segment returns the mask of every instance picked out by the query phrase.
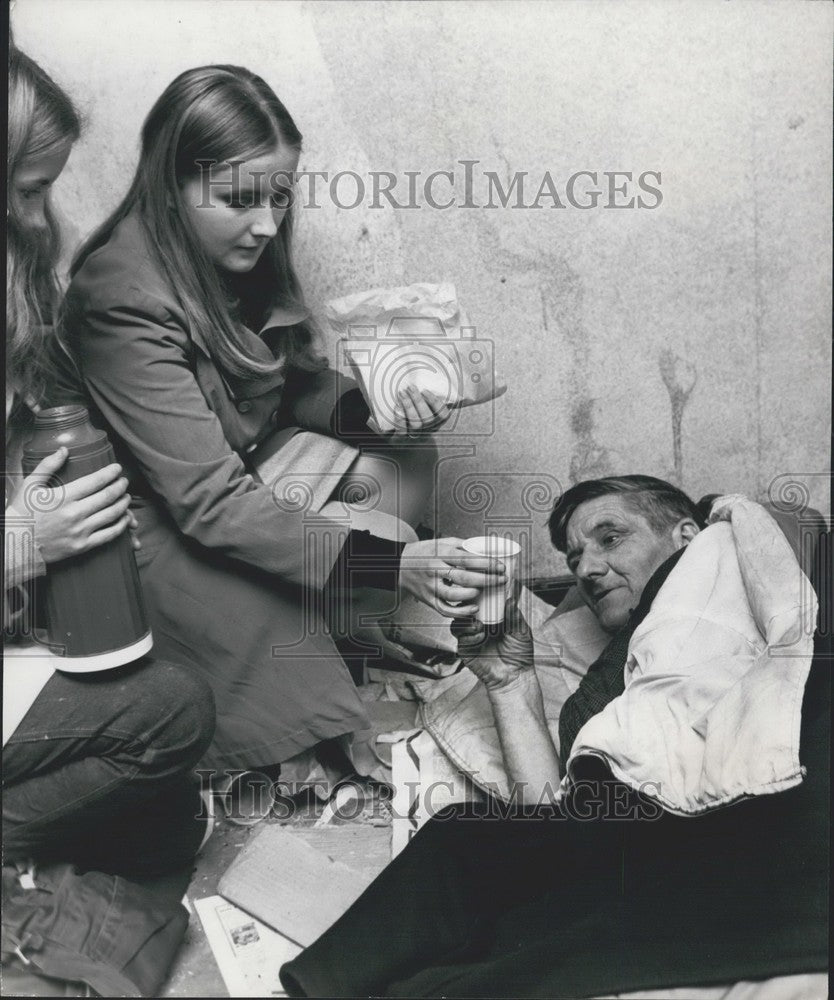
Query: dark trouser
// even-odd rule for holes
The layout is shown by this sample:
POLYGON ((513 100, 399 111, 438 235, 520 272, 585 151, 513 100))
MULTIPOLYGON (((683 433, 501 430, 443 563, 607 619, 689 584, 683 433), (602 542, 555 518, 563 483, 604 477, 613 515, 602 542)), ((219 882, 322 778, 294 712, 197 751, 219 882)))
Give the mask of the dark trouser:
MULTIPOLYGON (((326 933, 280 971, 290 996, 577 997, 680 985, 711 984, 827 970, 828 955, 827 900, 828 871, 831 660, 823 653, 814 662, 803 700, 801 759, 808 771, 800 786, 777 794, 757 796, 701 816, 678 817, 644 808, 623 817, 616 783, 597 799, 611 818, 478 818, 484 806, 453 806, 430 821, 355 903, 326 933)), ((573 817, 594 815, 584 804, 573 817)))
MULTIPOLYGON (((461 804, 450 807, 431 820, 344 916, 310 948, 282 968, 282 981, 290 996, 444 995, 445 967, 450 985, 461 968, 473 969, 500 943, 502 915, 513 913, 516 919, 507 932, 523 939, 530 929, 522 921, 538 923, 540 914, 555 925, 568 915, 590 910, 616 881, 619 854, 603 848, 601 836, 610 837, 610 827, 566 821, 548 809, 509 818, 483 817, 484 806, 461 804), (572 873, 581 867, 585 877, 566 880, 562 859, 569 857, 572 873), (559 890, 569 880, 570 892, 559 890)), ((513 941, 501 941, 499 949, 512 951, 513 941)))
POLYGON ((151 875, 181 866, 193 858, 205 829, 204 811, 192 770, 208 746, 214 731, 214 700, 206 683, 188 671, 169 663, 148 659, 101 674, 53 674, 3 750, 3 844, 6 863, 32 858, 38 861, 65 860, 89 868, 120 874, 151 875))

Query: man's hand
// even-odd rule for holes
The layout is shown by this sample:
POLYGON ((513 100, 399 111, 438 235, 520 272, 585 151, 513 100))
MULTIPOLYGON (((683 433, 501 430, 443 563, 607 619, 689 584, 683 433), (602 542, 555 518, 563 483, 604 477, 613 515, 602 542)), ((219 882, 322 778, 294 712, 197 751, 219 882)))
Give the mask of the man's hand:
POLYGON ((497 638, 488 638, 485 626, 474 618, 458 619, 451 625, 452 633, 458 638, 458 651, 465 664, 484 684, 489 691, 502 691, 533 675, 534 651, 531 629, 521 614, 517 603, 522 585, 516 580, 513 584, 513 593, 506 603, 503 629, 497 638))
POLYGON ((534 668, 534 649, 531 631, 517 607, 521 584, 514 580, 512 597, 506 603, 503 631, 497 638, 487 638, 484 626, 471 620, 452 623, 452 633, 458 636, 458 650, 466 665, 485 685, 491 706, 500 743, 511 796, 524 804, 536 805, 551 801, 559 783, 559 758, 548 728, 541 690, 534 668))

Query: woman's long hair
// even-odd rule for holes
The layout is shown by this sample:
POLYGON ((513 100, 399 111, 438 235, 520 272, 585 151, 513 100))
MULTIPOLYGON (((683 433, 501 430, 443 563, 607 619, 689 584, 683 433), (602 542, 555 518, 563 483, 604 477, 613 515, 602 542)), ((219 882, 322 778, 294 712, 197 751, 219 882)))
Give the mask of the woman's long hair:
POLYGON ((40 402, 47 381, 46 342, 48 327, 55 319, 61 295, 55 268, 60 255, 60 233, 47 198, 44 227, 33 227, 26 219, 15 196, 13 183, 16 172, 27 159, 51 154, 67 142, 74 142, 80 134, 80 120, 71 100, 51 78, 28 56, 13 47, 10 52, 8 108, 8 154, 7 303, 6 364, 7 382, 22 402, 40 402))
MULTIPOLYGON (((130 213, 137 212, 149 235, 151 247, 192 328, 200 331, 216 364, 228 374, 254 377, 274 371, 283 364, 306 370, 317 370, 327 365, 314 351, 312 326, 304 322, 293 327, 277 348, 281 356, 272 364, 250 353, 231 300, 232 295, 194 231, 183 205, 180 189, 182 182, 201 175, 200 160, 220 163, 257 157, 272 151, 279 143, 300 151, 302 137, 284 105, 260 77, 241 67, 218 65, 191 69, 181 74, 162 93, 143 124, 140 162, 128 193, 113 213, 91 236, 76 256, 71 273, 75 274, 89 255, 108 241, 117 225, 130 213)), ((291 259, 292 209, 250 273, 235 276, 233 287, 247 316, 264 318, 270 305, 299 306, 303 300, 291 259)))

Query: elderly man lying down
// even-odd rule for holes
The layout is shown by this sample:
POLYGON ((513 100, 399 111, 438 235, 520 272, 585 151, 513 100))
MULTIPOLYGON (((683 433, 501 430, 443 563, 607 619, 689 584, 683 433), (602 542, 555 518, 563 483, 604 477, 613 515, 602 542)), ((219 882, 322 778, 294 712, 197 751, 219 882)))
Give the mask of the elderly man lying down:
POLYGON ((561 710, 556 741, 547 725, 529 630, 511 599, 501 637, 487 641, 473 622, 459 628, 461 649, 488 692, 515 806, 498 815, 494 804, 456 804, 435 817, 332 928, 281 971, 290 996, 591 997, 629 992, 634 995, 809 1000, 826 995, 830 644, 812 638, 817 600, 779 528, 763 508, 739 497, 720 500, 704 530, 694 504, 675 487, 648 477, 635 476, 581 483, 562 496, 549 520, 553 542, 565 554, 579 591, 611 639, 561 710))

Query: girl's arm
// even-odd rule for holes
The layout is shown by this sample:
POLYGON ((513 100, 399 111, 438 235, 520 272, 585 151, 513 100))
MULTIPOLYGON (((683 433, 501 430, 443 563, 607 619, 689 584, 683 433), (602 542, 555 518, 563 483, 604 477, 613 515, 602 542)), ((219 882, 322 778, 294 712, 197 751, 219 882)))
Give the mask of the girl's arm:
MULTIPOLYGON (((270 487, 255 480, 227 439, 217 414, 209 407, 191 366, 193 345, 172 304, 136 284, 93 277, 90 287, 85 287, 83 270, 70 288, 68 336, 90 396, 110 428, 132 455, 150 487, 162 500, 181 532, 204 546, 317 591, 326 584, 348 536, 343 524, 277 503, 270 487)), ((451 567, 467 564, 475 557, 451 554, 455 544, 436 554, 422 551, 429 543, 410 543, 402 554, 388 548, 382 554, 374 547, 374 561, 382 555, 384 586, 401 585, 420 599, 433 604, 465 599, 460 587, 442 586, 438 597, 437 577, 451 567)), ((322 379, 320 399, 330 400, 331 413, 337 393, 333 379, 322 379)))
POLYGON ((409 389, 399 403, 396 415, 401 422, 395 434, 379 435, 368 425, 372 414, 361 390, 353 379, 332 369, 314 373, 290 373, 285 387, 287 424, 300 426, 304 429, 334 436, 360 448, 367 446, 375 448, 401 444, 411 437, 422 438, 442 425, 450 416, 450 408, 431 394, 409 389))
POLYGON ((366 427, 370 412, 354 380, 331 368, 322 371, 309 373, 293 371, 287 375, 282 406, 286 425, 296 425, 308 431, 350 439, 357 434, 367 436, 373 433, 366 427))
POLYGON ((4 626, 8 626, 15 618, 10 599, 15 588, 46 572, 47 564, 81 554, 113 540, 134 522, 128 508, 130 497, 126 494, 127 481, 121 474, 121 467, 113 464, 70 483, 65 487, 50 488, 48 482, 60 470, 67 457, 66 448, 60 448, 42 460, 31 474, 23 480, 5 508, 4 523, 4 626))
POLYGON ((279 506, 268 486, 255 481, 226 439, 220 420, 208 405, 191 366, 191 339, 170 306, 151 292, 137 286, 115 282, 104 287, 99 277, 94 275, 91 288, 85 288, 82 271, 70 289, 68 336, 89 394, 111 430, 127 448, 153 491, 159 496, 181 532, 209 548, 300 584, 320 588, 328 577, 340 544, 312 546, 309 541, 314 530, 341 531, 333 522, 279 506), (311 548, 317 552, 315 560, 308 557, 311 548))

